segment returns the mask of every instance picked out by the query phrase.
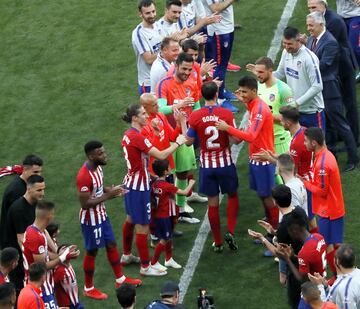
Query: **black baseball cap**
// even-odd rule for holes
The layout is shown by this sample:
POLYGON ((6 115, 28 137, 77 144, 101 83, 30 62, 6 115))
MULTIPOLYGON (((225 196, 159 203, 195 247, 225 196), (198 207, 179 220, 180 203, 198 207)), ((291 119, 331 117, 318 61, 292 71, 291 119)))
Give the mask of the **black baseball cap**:
POLYGON ((160 292, 160 296, 174 296, 180 291, 179 287, 177 283, 173 281, 166 281, 163 285, 160 292))

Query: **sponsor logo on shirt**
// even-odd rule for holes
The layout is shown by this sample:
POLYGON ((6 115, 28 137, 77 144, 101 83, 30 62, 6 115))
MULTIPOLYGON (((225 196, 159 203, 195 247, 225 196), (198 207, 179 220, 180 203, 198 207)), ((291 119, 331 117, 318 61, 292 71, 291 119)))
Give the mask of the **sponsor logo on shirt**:
POLYGON ((151 142, 147 139, 144 139, 145 145, 150 148, 151 146, 152 148, 152 146, 151 142))
POLYGON ((263 118, 262 114, 257 114, 255 117, 256 120, 261 121, 263 120, 263 118))
POLYGON ((327 175, 326 170, 324 169, 320 169, 319 172, 319 176, 323 176, 327 175))
POLYGON ((305 263, 303 259, 302 258, 298 258, 299 265, 305 265, 305 263))
POLYGON ((290 155, 296 157, 297 155, 297 151, 293 149, 290 150, 290 155))
POLYGON ((84 186, 79 190, 82 192, 88 192, 89 190, 89 188, 85 186, 84 186))
POLYGON ((286 75, 287 75, 293 78, 298 79, 299 79, 299 72, 293 69, 286 67, 286 75))

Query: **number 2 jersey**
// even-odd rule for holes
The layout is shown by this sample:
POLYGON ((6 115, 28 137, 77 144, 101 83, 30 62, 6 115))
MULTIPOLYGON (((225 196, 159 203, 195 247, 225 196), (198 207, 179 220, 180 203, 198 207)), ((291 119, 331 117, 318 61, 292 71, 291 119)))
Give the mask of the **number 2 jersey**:
POLYGON ((205 106, 191 114, 189 120, 189 128, 187 134, 190 137, 194 137, 198 136, 200 143, 200 162, 202 168, 218 168, 233 165, 231 154, 228 132, 218 131, 215 126, 216 122, 221 119, 231 126, 235 128, 235 120, 231 111, 216 105, 214 106, 205 106))

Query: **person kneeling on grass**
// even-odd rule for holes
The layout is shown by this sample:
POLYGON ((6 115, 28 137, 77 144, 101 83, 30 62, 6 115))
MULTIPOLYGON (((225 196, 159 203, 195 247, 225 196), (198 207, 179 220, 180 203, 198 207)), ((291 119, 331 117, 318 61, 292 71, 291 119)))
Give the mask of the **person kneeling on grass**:
POLYGON ((170 175, 169 160, 155 160, 152 165, 153 171, 158 177, 152 184, 151 192, 152 200, 155 210, 155 227, 156 231, 155 234, 160 240, 156 246, 154 255, 151 261, 151 267, 159 270, 160 271, 166 271, 166 267, 181 268, 181 267, 172 257, 172 224, 170 216, 170 209, 176 207, 175 198, 174 200, 175 194, 184 195, 186 196, 190 191, 195 183, 195 180, 191 179, 185 189, 180 189, 165 180, 166 176, 170 175), (166 256, 165 261, 165 267, 159 263, 159 258, 163 250, 166 256))

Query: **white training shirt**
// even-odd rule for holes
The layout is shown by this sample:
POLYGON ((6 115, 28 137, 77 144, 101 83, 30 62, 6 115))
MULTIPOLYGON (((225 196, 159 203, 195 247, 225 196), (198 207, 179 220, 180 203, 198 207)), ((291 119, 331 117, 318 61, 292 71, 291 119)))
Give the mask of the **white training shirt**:
POLYGON ((132 43, 136 58, 138 74, 138 82, 140 86, 150 86, 150 74, 151 64, 146 63, 142 55, 146 52, 149 52, 153 54, 157 54, 159 52, 162 38, 155 22, 152 28, 144 28, 141 22, 132 32, 132 43))
POLYGON ((337 13, 344 18, 350 18, 360 16, 360 6, 356 5, 355 0, 336 0, 337 9, 337 13))
POLYGON ((182 5, 182 10, 179 21, 180 28, 182 29, 186 27, 189 28, 194 27, 196 24, 197 19, 204 18, 206 15, 203 7, 201 2, 199 1, 198 0, 196 4, 194 0, 192 2, 186 5, 182 5), (200 4, 202 8, 202 12, 200 8, 199 12, 199 6, 200 4))
POLYGON ((171 65, 167 60, 162 57, 161 58, 161 53, 159 53, 156 60, 153 63, 150 72, 151 88, 151 92, 154 93, 156 92, 156 86, 159 81, 166 76, 167 72, 168 72, 171 65))
MULTIPOLYGON (((222 18, 220 22, 221 23, 216 23, 208 25, 207 28, 208 34, 209 36, 213 36, 215 34, 219 35, 224 34, 232 33, 234 30, 234 18, 233 7, 231 4, 230 6, 221 12, 219 12, 219 16, 220 14, 222 18)), ((212 4, 224 2, 224 0, 202 0, 203 5, 206 13, 206 16, 211 16, 213 13, 210 8, 211 3, 212 4)))
POLYGON ((295 177, 293 178, 284 184, 287 186, 291 189, 291 194, 292 196, 291 203, 294 207, 298 206, 302 208, 306 213, 308 216, 308 210, 307 193, 306 189, 303 183, 299 178, 295 177))
POLYGON ((293 91, 295 100, 299 105, 299 112, 306 114, 312 114, 324 109, 324 102, 322 94, 323 85, 319 67, 319 60, 315 54, 303 45, 302 45, 296 54, 288 53, 284 48, 277 71, 273 73, 275 77, 284 80, 286 77, 286 82, 293 91))
POLYGON ((165 37, 170 36, 174 33, 181 30, 179 22, 174 23, 170 23, 163 18, 165 17, 161 17, 156 23, 157 27, 159 30, 159 34, 161 35, 162 39, 165 37))

